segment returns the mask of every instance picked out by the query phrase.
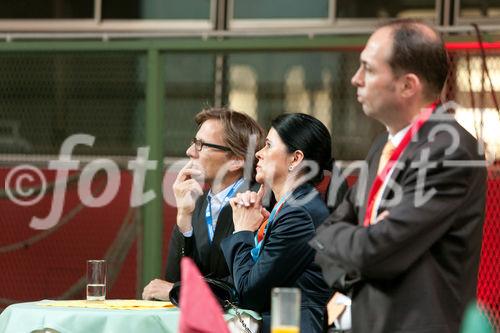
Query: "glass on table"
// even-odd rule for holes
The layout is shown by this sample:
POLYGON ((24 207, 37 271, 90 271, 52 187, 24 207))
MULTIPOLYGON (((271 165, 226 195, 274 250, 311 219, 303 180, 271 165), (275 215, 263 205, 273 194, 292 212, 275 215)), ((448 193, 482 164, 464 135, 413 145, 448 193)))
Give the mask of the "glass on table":
POLYGON ((87 280, 86 291, 87 297, 85 298, 89 301, 101 301, 105 300, 106 294, 106 273, 107 269, 105 260, 87 260, 87 280))
POLYGON ((273 288, 271 294, 271 333, 300 333, 300 309, 301 297, 300 290, 296 288, 273 288))

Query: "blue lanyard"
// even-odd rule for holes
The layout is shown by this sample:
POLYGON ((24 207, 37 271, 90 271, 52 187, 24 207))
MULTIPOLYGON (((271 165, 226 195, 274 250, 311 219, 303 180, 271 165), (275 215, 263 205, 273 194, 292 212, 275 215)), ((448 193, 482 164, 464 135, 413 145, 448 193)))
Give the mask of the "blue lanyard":
MULTIPOLYGON (((205 215, 205 220, 207 227, 209 242, 210 244, 213 240, 215 231, 213 226, 213 222, 211 204, 211 199, 212 198, 208 197, 208 202, 205 215)), ((235 194, 235 193, 238 188, 243 182, 243 177, 236 182, 234 184, 229 191, 225 197, 222 203, 218 212, 217 216, 219 216, 221 211, 224 207, 235 194)))
POLYGON ((264 229, 264 235, 260 241, 258 239, 258 230, 256 233, 254 239, 255 246, 252 249, 250 253, 255 263, 258 260, 263 244, 264 239, 268 229, 272 224, 274 221, 277 214, 280 210, 285 202, 291 194, 293 192, 288 192, 280 199, 278 203, 276 203, 272 210, 268 219, 268 221, 264 229))

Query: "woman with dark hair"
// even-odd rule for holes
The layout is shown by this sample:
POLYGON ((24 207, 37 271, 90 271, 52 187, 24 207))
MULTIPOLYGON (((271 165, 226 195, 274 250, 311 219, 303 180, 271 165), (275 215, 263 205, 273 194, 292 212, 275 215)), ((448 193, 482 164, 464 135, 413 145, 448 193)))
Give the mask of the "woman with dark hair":
POLYGON ((301 332, 321 332, 325 306, 332 292, 323 280, 321 270, 313 261, 315 252, 307 243, 314 235, 317 228, 329 214, 327 207, 313 186, 323 179, 323 170, 332 170, 331 138, 328 130, 319 120, 307 114, 283 114, 274 120, 267 136, 264 148, 257 152, 256 181, 262 184, 259 191, 240 193, 230 201, 233 211, 233 220, 235 232, 221 243, 222 250, 231 273, 240 298, 240 306, 260 312, 263 317, 263 332, 270 332, 270 305, 271 289, 275 287, 295 287, 301 289, 301 332), (267 187, 271 189, 277 202, 270 214, 261 204, 267 187))

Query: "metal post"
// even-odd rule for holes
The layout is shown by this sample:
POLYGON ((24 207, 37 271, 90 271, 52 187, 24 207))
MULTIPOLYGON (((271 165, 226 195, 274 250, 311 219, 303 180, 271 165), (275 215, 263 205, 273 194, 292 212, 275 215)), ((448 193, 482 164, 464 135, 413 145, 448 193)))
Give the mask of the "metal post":
POLYGON ((163 63, 161 60, 159 49, 149 49, 147 56, 146 110, 146 145, 150 148, 149 153, 149 160, 158 161, 157 169, 153 170, 149 170, 146 174, 144 191, 152 190, 156 194, 155 198, 143 206, 142 263, 142 277, 141 286, 143 287, 154 278, 161 277, 163 233, 163 203, 162 186, 164 149, 163 148, 164 116, 164 93, 163 63))

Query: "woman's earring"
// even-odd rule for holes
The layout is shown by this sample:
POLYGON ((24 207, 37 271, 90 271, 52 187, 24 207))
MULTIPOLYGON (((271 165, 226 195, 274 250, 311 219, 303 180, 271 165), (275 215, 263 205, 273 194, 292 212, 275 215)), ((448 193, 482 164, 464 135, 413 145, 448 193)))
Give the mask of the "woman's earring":
POLYGON ((293 167, 291 164, 288 169, 290 173, 292 170, 293 172, 293 167))

